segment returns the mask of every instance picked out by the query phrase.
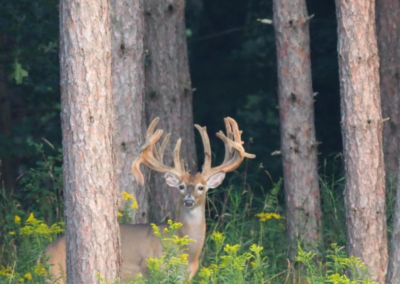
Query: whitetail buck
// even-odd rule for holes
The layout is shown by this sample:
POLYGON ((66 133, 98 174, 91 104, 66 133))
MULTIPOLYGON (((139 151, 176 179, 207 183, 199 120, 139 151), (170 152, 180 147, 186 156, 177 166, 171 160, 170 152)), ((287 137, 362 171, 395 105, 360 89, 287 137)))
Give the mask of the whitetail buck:
MULTIPOLYGON (((160 146, 156 145, 163 133, 162 129, 153 132, 160 118, 154 119, 147 130, 147 141, 142 147, 140 155, 133 163, 132 168, 133 174, 140 185, 144 185, 144 179, 139 166, 143 163, 152 170, 163 173, 167 184, 178 189, 180 193, 178 220, 182 225, 178 232, 179 237, 187 236, 197 241, 188 245, 187 249, 189 266, 188 275, 189 280, 194 276, 198 269, 200 256, 205 240, 206 227, 205 212, 206 194, 209 188, 215 188, 221 184, 227 172, 235 171, 245 158, 253 158, 256 156, 245 152, 241 138, 242 131, 240 131, 235 120, 229 117, 224 119, 227 132, 226 136, 221 130, 216 135, 225 143, 225 157, 223 163, 216 167, 211 167, 211 149, 208 135, 205 127, 195 126, 200 133, 204 146, 205 161, 201 173, 192 175, 185 170, 184 162, 180 158, 180 151, 181 139, 178 140, 174 151, 174 168, 163 164, 163 154, 171 134, 167 135, 160 146)), ((152 228, 149 224, 133 225, 125 224, 120 226, 122 262, 121 275, 121 280, 129 280, 139 273, 145 274, 147 269, 147 258, 152 257, 159 257, 163 254, 161 243, 154 234, 152 228)), ((61 238, 49 245, 46 252, 50 257, 49 262, 52 266, 51 271, 54 280, 63 278, 61 272, 66 271, 66 261, 65 238, 61 238)), ((168 225, 160 225, 161 231, 168 225)))

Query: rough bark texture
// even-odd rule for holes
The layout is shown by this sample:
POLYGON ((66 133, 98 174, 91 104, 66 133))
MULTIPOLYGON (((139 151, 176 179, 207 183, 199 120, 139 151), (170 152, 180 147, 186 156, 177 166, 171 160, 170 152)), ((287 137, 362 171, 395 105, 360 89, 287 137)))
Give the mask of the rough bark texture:
MULTIPOLYGON (((113 144, 114 142, 114 161, 116 184, 118 192, 127 191, 135 196, 139 205, 139 209, 136 213, 134 223, 145 223, 149 220, 147 219, 148 203, 148 193, 144 187, 139 187, 135 181, 131 171, 131 166, 133 161, 139 154, 140 148, 144 141, 144 136, 146 124, 145 122, 144 101, 144 50, 143 46, 144 28, 144 18, 143 1, 115 0, 111 0, 112 24, 112 47, 114 107, 115 107, 113 144)), ((119 202, 120 208, 123 205, 120 194, 119 202)))
POLYGON ((108 1, 104 0, 93 1, 71 0, 62 0, 61 4, 60 17, 60 41, 62 114, 64 192, 67 248, 67 280, 69 284, 89 283, 87 284, 100 283, 96 272, 106 279, 112 280, 118 277, 120 261, 119 250, 120 245, 115 184, 114 180, 112 147, 113 101, 111 82, 111 43, 109 11, 108 1))
MULTIPOLYGON (((400 2, 396 0, 380 0, 376 2, 377 35, 380 63, 380 80, 382 111, 383 118, 389 118, 391 119, 383 124, 383 146, 386 176, 389 178, 400 180, 397 175, 399 174, 399 158, 400 146, 399 142, 400 112, 400 34, 400 2)), ((386 283, 396 284, 400 284, 400 198, 400 188, 397 184, 397 197, 395 207, 395 214, 393 220, 393 229, 391 243, 391 248, 389 258, 389 264, 386 283)))
POLYGON ((375 22, 375 0, 336 0, 338 23, 338 45, 341 95, 342 127, 346 183, 345 204, 347 227, 348 249, 349 254, 360 258, 366 263, 374 280, 384 283, 388 263, 387 234, 385 211, 385 177, 382 148, 382 122, 379 83, 379 62, 376 37, 375 22))
POLYGON ((380 62, 380 82, 381 94, 382 112, 383 118, 389 118, 391 119, 383 124, 383 144, 385 167, 387 177, 393 179, 397 177, 399 157, 400 111, 400 2, 397 0, 380 0, 376 2, 377 16, 377 33, 380 62))
POLYGON ((287 228, 291 257, 295 256, 298 239, 308 248, 315 248, 320 244, 321 236, 321 217, 320 198, 317 165, 317 146, 314 123, 314 102, 311 78, 309 23, 305 0, 274 0, 273 5, 278 64, 278 76, 282 158, 283 162, 287 228))
MULTIPOLYGON (((395 211, 393 221, 393 225, 391 240, 391 247, 390 251, 389 260, 388 271, 386 281, 389 284, 400 284, 400 197, 400 183, 397 183, 397 194, 395 206, 395 211)), ((400 171, 397 179, 400 180, 400 171)))
MULTIPOLYGON (((185 0, 171 0, 165 1, 145 0, 145 46, 146 50, 145 67, 146 115, 148 124, 158 115, 161 119, 159 126, 167 132, 172 134, 170 142, 165 152, 164 161, 167 165, 172 163, 172 153, 177 139, 182 138, 181 156, 187 164, 187 168, 196 171, 196 157, 194 139, 194 133, 192 109, 192 91, 189 71, 184 18, 185 6, 185 0)), ((179 193, 176 189, 169 188, 160 174, 153 172, 150 181, 151 220, 160 221, 166 217, 175 218, 179 193)))

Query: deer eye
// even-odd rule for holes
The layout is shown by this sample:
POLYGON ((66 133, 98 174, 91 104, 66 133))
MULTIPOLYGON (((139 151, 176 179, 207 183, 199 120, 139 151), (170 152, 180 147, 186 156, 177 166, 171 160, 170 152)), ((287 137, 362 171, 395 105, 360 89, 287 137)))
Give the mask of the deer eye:
POLYGON ((183 185, 179 185, 179 189, 182 190, 186 189, 184 188, 186 187, 182 184, 183 185))
POLYGON ((199 186, 198 189, 198 190, 203 191, 204 189, 204 187, 203 186, 199 186))

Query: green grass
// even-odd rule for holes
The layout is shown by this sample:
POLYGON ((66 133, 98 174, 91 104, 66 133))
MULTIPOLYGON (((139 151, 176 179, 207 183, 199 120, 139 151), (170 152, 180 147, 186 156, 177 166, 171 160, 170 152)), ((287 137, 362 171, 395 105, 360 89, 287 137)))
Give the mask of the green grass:
MULTIPOLYGON (((206 242, 201 258, 201 267, 191 284, 266 283, 372 283, 368 278, 368 271, 359 259, 346 256, 344 247, 346 243, 344 227, 343 180, 342 176, 324 175, 320 178, 323 218, 324 250, 305 252, 299 245, 297 258, 292 261, 288 260, 282 186, 282 179, 267 186, 253 183, 249 185, 246 180, 258 180, 253 176, 266 173, 260 170, 253 174, 234 174, 226 186, 209 191, 206 208, 207 216, 207 233, 206 242)), ((63 231, 60 211, 63 207, 60 197, 61 174, 59 160, 56 155, 52 158, 47 158, 29 173, 19 196, 7 195, 4 191, 0 191, 0 215, 6 218, 0 218, 0 283, 43 283, 49 277, 44 257, 42 265, 37 262, 46 245, 63 231), (32 201, 34 195, 39 196, 39 204, 32 201), (43 189, 48 195, 41 194, 43 189)), ((149 260, 150 276, 129 282, 139 284, 162 283, 184 283, 186 267, 184 247, 167 240, 163 240, 166 255, 160 259, 149 260)), ((132 206, 133 199, 129 196, 125 198, 127 203, 120 215, 120 221, 130 221, 133 216, 131 211, 137 206, 132 206)), ((389 204, 388 213, 394 212, 389 204)), ((171 234, 176 230, 171 228, 171 234)), ((104 284, 109 282, 101 280, 104 284)))

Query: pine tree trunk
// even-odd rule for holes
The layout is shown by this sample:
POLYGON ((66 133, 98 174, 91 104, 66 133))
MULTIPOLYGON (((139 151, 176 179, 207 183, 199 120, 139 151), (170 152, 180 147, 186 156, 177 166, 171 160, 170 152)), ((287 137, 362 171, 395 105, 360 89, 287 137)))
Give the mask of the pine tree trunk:
POLYGON ((273 5, 276 42, 278 62, 278 84, 281 133, 281 148, 283 163, 287 229, 290 248, 290 256, 293 260, 295 253, 299 239, 307 249, 317 248, 321 239, 321 218, 320 197, 317 164, 317 146, 314 123, 314 103, 311 76, 309 22, 305 0, 274 0, 273 5))
MULTIPOLYGON (((395 206, 395 210, 393 220, 393 225, 391 240, 391 246, 389 258, 388 272, 387 273, 386 283, 391 284, 400 284, 400 197, 399 199, 400 193, 400 182, 397 185, 397 193, 395 206)), ((400 180, 400 171, 398 177, 398 180, 400 180)))
POLYGON ((111 281, 118 277, 120 260, 119 251, 120 246, 116 196, 114 180, 112 139, 113 111, 113 100, 111 82, 111 43, 109 9, 109 3, 105 0, 93 1, 71 0, 62 0, 60 11, 60 40, 62 115, 64 189, 67 253, 67 280, 69 284, 100 283, 97 273, 111 281))
MULTIPOLYGON (((192 91, 189 71, 185 28, 185 0, 177 0, 161 1, 155 0, 145 0, 145 45, 146 51, 145 66, 146 115, 148 124, 158 115, 161 119, 159 127, 172 134, 171 139, 165 153, 164 160, 165 164, 171 164, 173 150, 178 139, 182 138, 181 156, 187 164, 186 168, 193 171, 197 171, 192 108, 192 91)), ((175 218, 179 193, 176 189, 169 188, 160 174, 152 172, 150 184, 150 198, 152 213, 151 220, 160 221, 166 217, 175 218)))
MULTIPOLYGON (((148 206, 148 193, 145 189, 138 186, 131 172, 131 166, 133 161, 139 154, 141 145, 144 143, 145 124, 144 97, 144 50, 143 46, 144 28, 144 18, 143 1, 111 0, 112 34, 113 87, 114 97, 115 117, 114 128, 114 161, 116 184, 119 192, 125 191, 135 196, 139 205, 139 209, 136 213, 134 223, 146 223, 148 220, 147 216, 148 206)), ((120 209, 123 204, 119 197, 120 209)))
POLYGON ((381 94, 382 112, 383 118, 389 118, 391 119, 383 124, 383 146, 386 176, 391 179, 396 179, 399 166, 399 151, 400 103, 400 11, 400 4, 398 0, 380 0, 376 2, 377 16, 377 33, 380 62, 380 82, 381 94))
POLYGON ((336 0, 338 24, 338 46, 341 92, 342 130, 346 177, 345 205, 347 225, 348 250, 349 254, 361 258, 366 264, 374 280, 384 283, 387 267, 388 252, 387 247, 387 233, 385 211, 385 177, 382 148, 382 122, 379 83, 379 63, 375 25, 375 0, 336 0))

